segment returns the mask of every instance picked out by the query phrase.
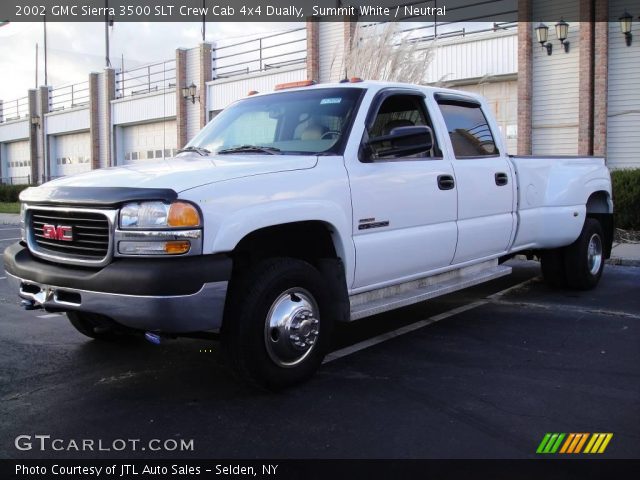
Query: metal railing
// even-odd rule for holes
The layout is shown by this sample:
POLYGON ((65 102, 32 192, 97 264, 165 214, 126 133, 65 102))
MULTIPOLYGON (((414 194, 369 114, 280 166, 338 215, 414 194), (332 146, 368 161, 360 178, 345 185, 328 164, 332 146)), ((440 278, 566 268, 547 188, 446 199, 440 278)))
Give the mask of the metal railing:
POLYGON ((54 111, 86 105, 89 103, 90 96, 89 91, 89 81, 54 88, 51 90, 50 101, 50 110, 54 111))
POLYGON ((213 78, 225 78, 250 73, 264 71, 299 64, 305 64, 307 59, 307 48, 306 27, 299 28, 219 47, 215 48, 215 61, 213 69, 213 78))
POLYGON ((175 88, 176 84, 176 64, 175 59, 165 61, 151 64, 127 70, 122 70, 116 73, 116 98, 119 98, 153 92, 157 92, 175 88))
POLYGON ((0 184, 5 185, 31 185, 31 178, 30 174, 25 176, 4 177, 0 177, 0 184))
POLYGON ((18 99, 9 101, 4 101, 0 110, 0 123, 3 123, 9 121, 28 117, 29 111, 29 106, 28 97, 23 97, 18 99))

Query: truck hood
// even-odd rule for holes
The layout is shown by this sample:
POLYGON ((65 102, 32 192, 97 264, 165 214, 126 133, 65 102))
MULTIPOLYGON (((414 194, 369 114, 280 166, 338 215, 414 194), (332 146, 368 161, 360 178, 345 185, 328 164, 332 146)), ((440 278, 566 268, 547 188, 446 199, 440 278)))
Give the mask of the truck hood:
POLYGON ((313 168, 317 163, 317 156, 246 154, 248 155, 219 155, 204 157, 197 154, 183 154, 179 157, 160 161, 149 161, 134 165, 100 169, 51 181, 46 184, 47 187, 126 187, 149 188, 166 188, 179 192, 203 185, 250 176, 313 168))

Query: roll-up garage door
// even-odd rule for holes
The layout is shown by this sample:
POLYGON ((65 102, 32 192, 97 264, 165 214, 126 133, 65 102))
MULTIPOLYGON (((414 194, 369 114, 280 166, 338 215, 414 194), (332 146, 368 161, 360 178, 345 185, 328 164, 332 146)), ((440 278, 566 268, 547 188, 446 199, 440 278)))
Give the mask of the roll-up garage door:
POLYGON ((90 136, 89 132, 82 132, 55 136, 52 151, 55 151, 54 160, 54 164, 52 170, 54 176, 64 176, 71 175, 91 170, 91 151, 90 136))
POLYGON ((177 134, 177 128, 175 119, 170 121, 156 122, 130 126, 123 128, 122 137, 124 157, 124 164, 134 164, 144 161, 168 158, 174 156, 176 152, 177 134))
POLYGON ((4 183, 23 184, 30 183, 31 167, 29 140, 11 142, 6 144, 6 163, 5 161, 2 175, 4 183))

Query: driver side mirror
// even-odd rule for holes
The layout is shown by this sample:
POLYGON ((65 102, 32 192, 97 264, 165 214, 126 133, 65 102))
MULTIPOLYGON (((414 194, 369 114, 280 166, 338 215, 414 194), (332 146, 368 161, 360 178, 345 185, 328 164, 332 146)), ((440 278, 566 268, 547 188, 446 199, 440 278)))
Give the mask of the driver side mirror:
POLYGON ((368 139, 364 146, 364 153, 368 161, 374 161, 381 158, 390 157, 394 158, 412 155, 430 151, 433 147, 433 133, 431 128, 427 126, 403 126, 392 129, 389 134, 368 139))

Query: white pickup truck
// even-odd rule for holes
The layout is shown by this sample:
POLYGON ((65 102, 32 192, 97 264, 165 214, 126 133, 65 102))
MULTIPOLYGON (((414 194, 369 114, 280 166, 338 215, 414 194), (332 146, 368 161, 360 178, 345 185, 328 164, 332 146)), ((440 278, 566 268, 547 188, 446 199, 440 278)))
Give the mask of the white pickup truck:
POLYGON ((505 275, 512 270, 501 262, 518 253, 541 258, 543 277, 553 286, 583 289, 596 287, 611 249, 613 225, 610 175, 602 158, 552 157, 509 157, 497 125, 484 99, 462 91, 356 80, 337 84, 281 86, 276 92, 251 96, 232 104, 207 125, 174 159, 99 170, 54 181, 22 192, 21 241, 5 249, 5 269, 26 307, 66 312, 74 328, 92 338, 116 339, 127 333, 145 333, 148 339, 209 332, 218 334, 232 367, 243 377, 270 389, 298 383, 315 373, 328 349, 332 323, 356 320, 442 295, 505 275))

